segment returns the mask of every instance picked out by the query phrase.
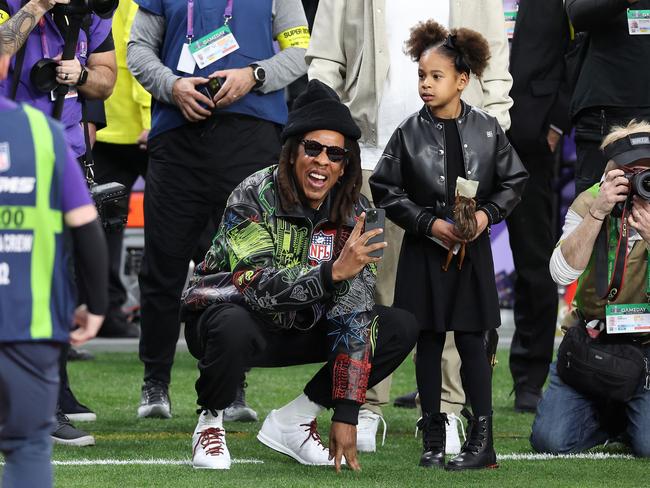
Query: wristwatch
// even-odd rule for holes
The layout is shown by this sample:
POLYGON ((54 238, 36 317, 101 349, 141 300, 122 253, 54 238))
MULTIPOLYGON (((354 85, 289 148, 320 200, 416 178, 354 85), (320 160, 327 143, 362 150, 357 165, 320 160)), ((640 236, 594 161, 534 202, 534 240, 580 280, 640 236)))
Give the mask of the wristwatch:
POLYGON ((264 69, 256 63, 248 65, 253 69, 253 75, 255 82, 255 86, 254 84, 253 90, 257 90, 262 87, 266 79, 266 73, 264 69))
POLYGON ((82 86, 87 82, 88 76, 88 70, 83 66, 81 66, 81 74, 80 72, 79 78, 76 84, 76 86, 82 86))

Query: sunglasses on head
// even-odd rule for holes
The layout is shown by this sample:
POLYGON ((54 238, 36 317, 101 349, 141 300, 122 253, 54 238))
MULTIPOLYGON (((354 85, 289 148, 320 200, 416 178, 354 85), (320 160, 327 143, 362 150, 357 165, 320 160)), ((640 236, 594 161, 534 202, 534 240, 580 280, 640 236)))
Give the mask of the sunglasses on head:
POLYGON ((332 163, 342 163, 347 157, 349 150, 338 146, 327 146, 313 140, 304 139, 300 142, 304 147, 305 154, 310 157, 316 157, 325 149, 327 156, 332 163))

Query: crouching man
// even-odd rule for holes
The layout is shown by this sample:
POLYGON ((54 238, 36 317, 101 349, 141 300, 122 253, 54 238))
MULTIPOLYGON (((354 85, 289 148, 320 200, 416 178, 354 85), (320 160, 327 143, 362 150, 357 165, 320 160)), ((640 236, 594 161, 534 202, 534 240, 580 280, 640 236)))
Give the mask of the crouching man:
POLYGON ((360 193, 362 173, 357 141, 361 132, 334 91, 319 81, 311 80, 306 91, 297 98, 282 135, 283 146, 279 164, 256 173, 242 182, 232 193, 212 245, 184 295, 182 307, 186 339, 190 352, 198 359, 199 377, 196 383, 200 416, 192 440, 194 468, 228 469, 231 462, 223 427, 222 411, 234 400, 238 383, 247 367, 278 367, 326 361, 295 400, 268 415, 257 437, 261 443, 306 465, 336 465, 337 472, 344 461, 353 469, 359 469, 356 453, 356 425, 360 405, 364 403, 366 390, 396 369, 415 344, 418 328, 415 318, 407 312, 373 304, 376 264, 381 259, 370 254, 387 246, 385 242, 367 243, 382 230, 364 231, 366 200, 360 193), (328 448, 322 445, 315 418, 327 407, 334 410, 328 448))
POLYGON ((567 331, 559 350, 557 362, 551 368, 550 385, 539 404, 532 428, 531 443, 536 452, 577 453, 604 443, 609 439, 619 439, 628 444, 635 455, 650 458, 650 379, 648 369, 648 359, 650 352, 650 272, 648 268, 650 233, 650 124, 632 122, 628 126, 615 128, 604 140, 602 146, 608 162, 601 182, 580 194, 568 210, 561 239, 552 256, 550 266, 551 275, 558 284, 568 284, 578 279, 575 308, 564 327, 567 331))

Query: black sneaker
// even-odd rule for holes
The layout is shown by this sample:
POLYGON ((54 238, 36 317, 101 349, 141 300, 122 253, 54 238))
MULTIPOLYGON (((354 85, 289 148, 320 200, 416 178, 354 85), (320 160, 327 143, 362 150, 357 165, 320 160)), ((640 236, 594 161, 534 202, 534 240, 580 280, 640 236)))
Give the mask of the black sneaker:
POLYGON ((78 401, 69 387, 66 387, 60 395, 59 400, 59 407, 63 413, 67 416, 69 420, 78 422, 83 421, 96 421, 96 414, 89 408, 78 401))
POLYGON ((414 392, 406 394, 395 399, 393 404, 396 407, 412 409, 416 408, 416 397, 418 392, 414 390, 414 392))
POLYGON ((57 409, 56 416, 56 421, 57 425, 51 435, 54 443, 58 444, 81 447, 95 445, 95 440, 93 436, 85 432, 74 427, 66 415, 59 409, 57 409))
POLYGON ((142 387, 141 402, 137 412, 138 418, 171 418, 171 404, 168 392, 168 385, 164 383, 152 380, 145 382, 142 387))
POLYGON ((77 349, 73 347, 68 348, 67 361, 90 361, 95 359, 94 355, 88 351, 84 349, 77 349))
POLYGON ((258 420, 258 416, 256 412, 246 404, 245 395, 245 389, 248 385, 244 382, 239 385, 236 394, 235 400, 224 410, 223 417, 224 421, 254 422, 258 420))

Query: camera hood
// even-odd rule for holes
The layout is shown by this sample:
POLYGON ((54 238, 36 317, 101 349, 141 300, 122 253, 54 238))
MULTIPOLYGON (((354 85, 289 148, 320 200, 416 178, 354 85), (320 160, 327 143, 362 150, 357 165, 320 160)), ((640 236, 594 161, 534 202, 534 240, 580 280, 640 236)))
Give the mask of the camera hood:
POLYGON ((34 64, 30 72, 30 80, 33 86, 35 86, 37 90, 44 93, 48 93, 55 89, 58 85, 56 78, 56 69, 58 65, 58 62, 49 58, 43 58, 34 64))
POLYGON ((641 159, 650 158, 650 133, 646 132, 639 132, 627 136, 611 143, 603 149, 604 154, 607 160, 612 160, 617 164, 621 166, 629 164, 641 159))

